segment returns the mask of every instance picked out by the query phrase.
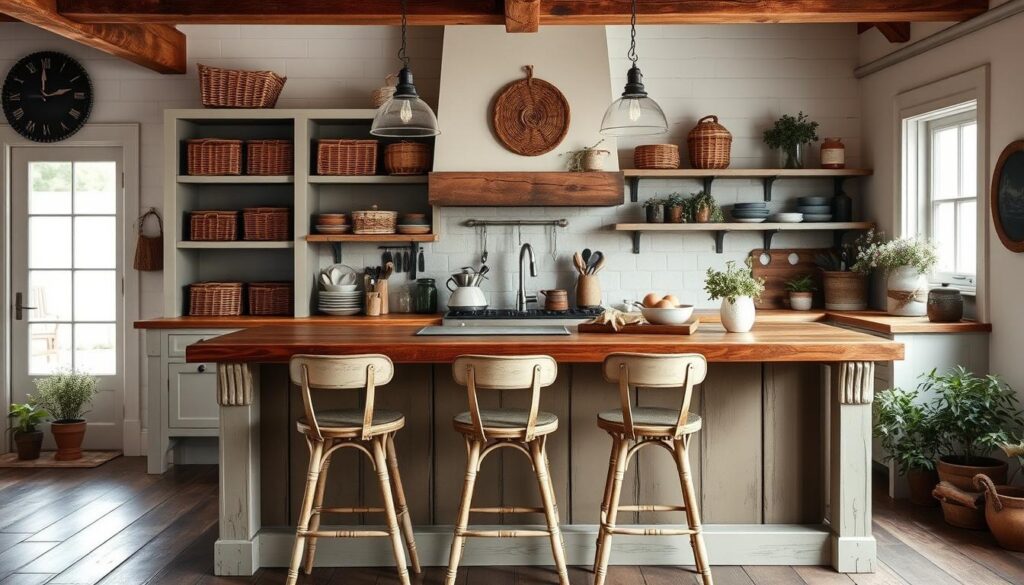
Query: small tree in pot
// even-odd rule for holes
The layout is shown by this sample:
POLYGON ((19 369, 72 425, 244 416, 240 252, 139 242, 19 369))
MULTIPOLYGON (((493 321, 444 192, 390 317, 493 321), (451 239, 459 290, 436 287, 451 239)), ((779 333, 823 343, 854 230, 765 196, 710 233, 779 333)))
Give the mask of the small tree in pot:
POLYGON ((886 453, 885 461, 894 463, 898 474, 905 476, 908 482, 910 501, 916 505, 933 506, 937 503, 930 493, 939 480, 935 470, 935 459, 938 446, 937 432, 930 409, 920 403, 918 390, 907 391, 897 388, 881 391, 875 398, 873 405, 875 415, 874 436, 880 439, 881 444, 886 453))
POLYGON ((19 460, 34 460, 39 458, 44 434, 36 427, 47 418, 48 414, 45 410, 30 403, 16 404, 11 404, 9 416, 15 419, 14 424, 11 429, 14 441, 16 445, 19 460))
POLYGON ((82 457, 81 446, 86 430, 86 422, 83 417, 86 413, 85 406, 90 403, 96 392, 97 380, 89 375, 73 371, 65 371, 36 381, 37 392, 30 400, 47 411, 54 418, 50 428, 58 447, 55 459, 62 461, 78 459, 82 457))

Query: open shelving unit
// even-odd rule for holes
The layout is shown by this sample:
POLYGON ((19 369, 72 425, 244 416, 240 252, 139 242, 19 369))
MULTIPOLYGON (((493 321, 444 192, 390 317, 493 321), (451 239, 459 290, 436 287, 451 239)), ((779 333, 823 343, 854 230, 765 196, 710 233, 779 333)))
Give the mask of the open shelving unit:
POLYGON ((689 179, 702 180, 705 193, 712 194, 712 183, 717 179, 760 179, 763 185, 765 201, 771 201, 773 184, 779 179, 833 179, 835 193, 841 192, 843 183, 847 178, 870 176, 873 171, 865 169, 749 169, 728 168, 724 169, 673 169, 665 170, 625 169, 623 173, 629 188, 631 202, 638 202, 639 186, 642 179, 689 179))
POLYGON ((700 232, 713 234, 716 244, 716 253, 722 253, 725 234, 729 232, 762 232, 765 250, 770 250, 773 236, 780 231, 833 231, 838 243, 847 231, 872 229, 875 224, 868 222, 833 222, 811 223, 779 223, 773 222, 753 223, 724 222, 720 223, 663 224, 654 223, 621 223, 613 225, 614 231, 632 232, 634 254, 640 253, 640 239, 642 233, 691 233, 700 232))

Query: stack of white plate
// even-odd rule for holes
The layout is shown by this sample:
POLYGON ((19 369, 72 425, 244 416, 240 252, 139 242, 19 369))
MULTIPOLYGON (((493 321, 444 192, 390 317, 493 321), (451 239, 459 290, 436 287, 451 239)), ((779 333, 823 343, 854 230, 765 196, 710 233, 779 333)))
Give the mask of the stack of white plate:
POLYGON ((362 310, 364 294, 362 291, 355 290, 353 291, 319 291, 319 307, 320 312, 330 315, 338 316, 353 315, 360 313, 362 310))

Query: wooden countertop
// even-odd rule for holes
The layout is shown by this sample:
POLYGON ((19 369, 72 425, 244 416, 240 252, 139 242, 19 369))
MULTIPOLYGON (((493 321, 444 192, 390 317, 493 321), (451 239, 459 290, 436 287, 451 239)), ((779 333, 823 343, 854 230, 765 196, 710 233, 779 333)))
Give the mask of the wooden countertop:
POLYGON ((546 354, 563 363, 600 363, 608 354, 616 352, 678 353, 697 352, 714 362, 798 362, 887 361, 904 359, 903 344, 821 323, 767 323, 761 322, 748 334, 727 333, 719 324, 707 323, 693 336, 647 335, 625 335, 601 333, 573 334, 566 336, 469 336, 419 337, 414 334, 421 326, 383 325, 372 328, 302 324, 270 325, 246 329, 190 345, 185 352, 189 362, 242 362, 283 363, 296 354, 344 355, 366 353, 383 353, 397 363, 451 363, 457 356, 469 353, 500 355, 546 354))
POLYGON ((829 311, 826 316, 827 321, 887 334, 914 333, 959 333, 992 332, 992 324, 968 320, 952 323, 942 323, 930 322, 927 317, 903 317, 890 315, 882 311, 837 312, 829 311))
POLYGON ((190 316, 171 318, 161 318, 136 321, 133 326, 137 329, 215 329, 220 328, 241 329, 274 325, 349 325, 413 325, 424 326, 441 324, 442 314, 426 314, 394 313, 377 317, 368 317, 364 315, 344 316, 330 316, 322 315, 300 318, 285 316, 235 316, 213 317, 194 317, 190 316))

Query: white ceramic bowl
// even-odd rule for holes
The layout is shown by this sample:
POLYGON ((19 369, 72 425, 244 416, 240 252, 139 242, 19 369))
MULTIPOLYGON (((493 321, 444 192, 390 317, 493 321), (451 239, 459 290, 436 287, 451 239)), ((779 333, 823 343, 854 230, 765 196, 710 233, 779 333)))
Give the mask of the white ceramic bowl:
POLYGON ((694 308, 692 305, 679 305, 674 308, 642 308, 641 311, 644 317, 649 323, 665 325, 677 325, 682 324, 689 320, 692 315, 694 308))
POLYGON ((322 286, 325 291, 338 292, 346 292, 355 291, 358 285, 352 284, 322 284, 322 286))

